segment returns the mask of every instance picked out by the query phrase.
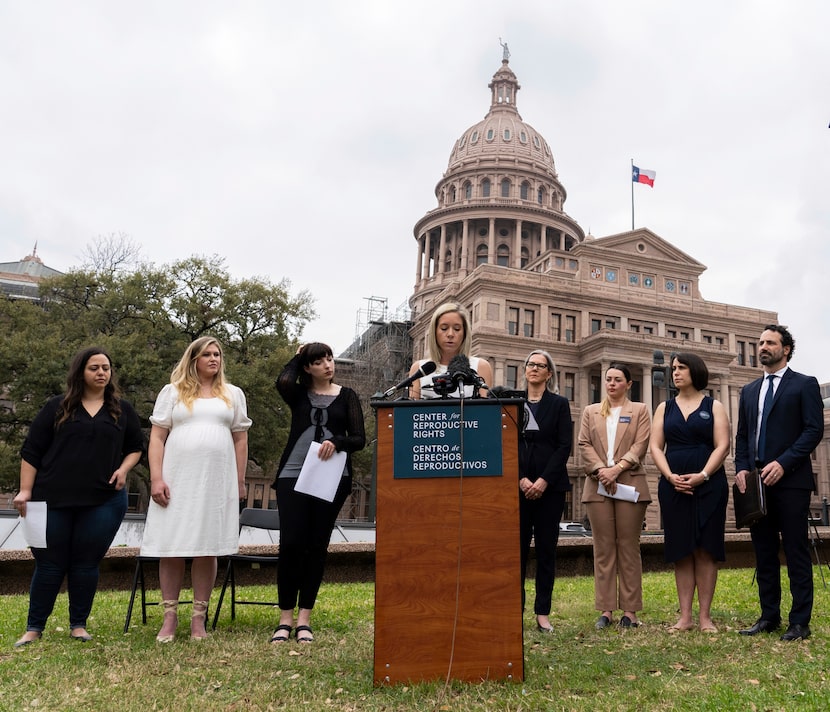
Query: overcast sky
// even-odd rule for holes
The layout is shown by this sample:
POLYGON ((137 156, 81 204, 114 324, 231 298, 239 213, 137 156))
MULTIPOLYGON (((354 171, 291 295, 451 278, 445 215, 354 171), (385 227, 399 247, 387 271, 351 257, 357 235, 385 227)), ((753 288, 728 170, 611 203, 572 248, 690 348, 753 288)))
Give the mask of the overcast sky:
POLYGON ((490 108, 488 83, 501 63, 500 37, 511 48, 510 64, 521 85, 516 108, 547 139, 568 197, 564 209, 597 238, 631 229, 630 161, 657 172, 655 188, 635 185, 636 227, 647 227, 708 267, 700 282, 704 299, 774 310, 798 340, 792 367, 830 382, 830 311, 827 306, 830 226, 830 3, 820 0, 785 3, 768 0, 702 0, 694 4, 643 0, 440 1, 180 2, 1 0, 0 10, 0 262, 21 259, 38 243, 38 254, 48 266, 65 271, 77 265, 83 248, 96 236, 125 233, 142 246, 143 258, 159 264, 195 254, 223 256, 234 277, 289 278, 294 292, 304 289, 314 294, 319 318, 307 327, 304 338, 328 341, 338 353, 352 342, 365 297, 385 297, 393 312, 413 290, 416 258, 413 224, 437 203, 434 193, 455 140, 490 108))

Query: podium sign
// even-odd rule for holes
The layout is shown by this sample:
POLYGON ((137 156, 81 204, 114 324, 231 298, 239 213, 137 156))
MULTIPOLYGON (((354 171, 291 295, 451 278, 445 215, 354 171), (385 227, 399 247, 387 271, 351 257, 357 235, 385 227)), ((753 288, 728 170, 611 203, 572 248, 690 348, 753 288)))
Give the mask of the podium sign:
POLYGON ((519 681, 524 678, 517 459, 517 429, 521 401, 459 400, 372 402, 377 414, 377 492, 374 681, 377 685, 449 678, 468 681, 501 679, 519 681))
POLYGON ((502 427, 500 409, 490 407, 478 408, 466 402, 463 414, 458 403, 439 400, 439 404, 428 408, 401 408, 396 411, 394 422, 394 478, 482 476, 501 476, 503 470, 501 433, 502 427))

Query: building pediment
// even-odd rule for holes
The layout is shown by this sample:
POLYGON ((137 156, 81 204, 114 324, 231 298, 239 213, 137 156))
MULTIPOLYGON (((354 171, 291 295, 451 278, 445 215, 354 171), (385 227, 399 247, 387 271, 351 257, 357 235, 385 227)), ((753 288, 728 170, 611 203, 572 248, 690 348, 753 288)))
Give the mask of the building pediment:
POLYGON ((602 254, 606 260, 613 258, 624 263, 661 263, 673 266, 675 269, 681 268, 683 272, 700 275, 707 267, 647 228, 640 229, 594 239, 587 238, 586 241, 574 247, 572 251, 574 255, 598 259, 602 254))

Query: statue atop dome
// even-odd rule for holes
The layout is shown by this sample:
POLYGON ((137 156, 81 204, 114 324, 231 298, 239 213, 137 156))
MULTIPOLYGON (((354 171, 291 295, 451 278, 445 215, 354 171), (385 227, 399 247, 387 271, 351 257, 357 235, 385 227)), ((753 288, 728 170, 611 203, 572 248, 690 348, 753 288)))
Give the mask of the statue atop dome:
POLYGON ((503 50, 503 62, 507 62, 510 57, 510 52, 508 46, 506 42, 502 42, 502 38, 499 38, 499 43, 503 50))

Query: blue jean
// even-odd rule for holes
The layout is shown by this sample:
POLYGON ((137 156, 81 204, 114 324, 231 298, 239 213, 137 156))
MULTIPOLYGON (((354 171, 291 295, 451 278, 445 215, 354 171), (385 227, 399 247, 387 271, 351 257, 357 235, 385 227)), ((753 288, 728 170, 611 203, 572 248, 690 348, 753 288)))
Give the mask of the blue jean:
POLYGON ((48 509, 46 537, 48 547, 31 549, 36 564, 31 584, 27 631, 42 632, 52 611, 65 576, 69 601, 69 629, 84 628, 91 610, 99 578, 99 566, 118 530, 127 508, 127 489, 115 493, 106 503, 93 506, 48 509))

